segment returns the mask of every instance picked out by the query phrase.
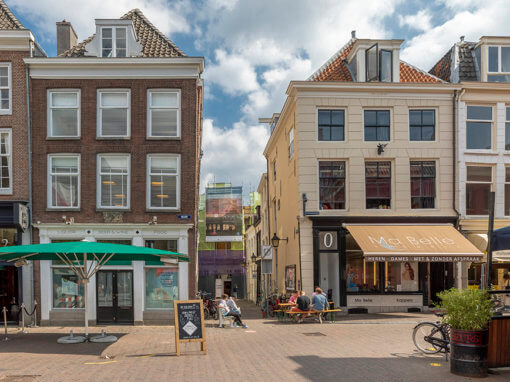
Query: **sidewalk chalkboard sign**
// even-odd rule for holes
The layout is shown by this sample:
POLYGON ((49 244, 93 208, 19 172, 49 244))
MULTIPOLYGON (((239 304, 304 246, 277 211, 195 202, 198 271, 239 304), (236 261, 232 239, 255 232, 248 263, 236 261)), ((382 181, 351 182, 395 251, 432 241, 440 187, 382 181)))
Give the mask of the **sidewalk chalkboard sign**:
POLYGON ((180 301, 174 301, 175 327, 176 351, 177 355, 180 356, 180 343, 185 342, 201 342, 201 350, 206 354, 205 329, 203 311, 203 304, 202 300, 182 300, 180 301))

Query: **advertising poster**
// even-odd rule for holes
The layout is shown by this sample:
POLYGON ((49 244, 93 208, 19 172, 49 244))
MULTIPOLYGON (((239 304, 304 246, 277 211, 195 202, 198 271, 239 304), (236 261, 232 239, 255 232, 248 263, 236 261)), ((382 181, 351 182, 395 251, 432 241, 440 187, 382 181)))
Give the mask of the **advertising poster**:
POLYGON ((400 264, 401 266, 401 291, 418 291, 418 262, 404 262, 400 264))
POLYGON ((243 239, 243 224, 242 201, 242 187, 211 187, 206 189, 206 242, 220 242, 237 241, 241 242, 243 239))
POLYGON ((146 307, 152 309, 171 308, 173 301, 178 299, 178 268, 146 268, 146 307))
POLYGON ((289 265, 291 266, 286 266, 285 271, 285 282, 286 290, 293 291, 297 290, 296 289, 296 265, 289 265))

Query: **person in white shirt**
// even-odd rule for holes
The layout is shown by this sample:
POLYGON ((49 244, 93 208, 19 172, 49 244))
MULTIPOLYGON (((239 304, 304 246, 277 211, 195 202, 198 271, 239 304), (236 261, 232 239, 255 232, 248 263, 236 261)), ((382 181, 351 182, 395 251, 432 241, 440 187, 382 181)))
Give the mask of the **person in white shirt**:
POLYGON ((234 317, 234 323, 246 329, 249 327, 242 322, 240 313, 238 313, 230 309, 228 305, 227 300, 229 300, 229 296, 225 294, 222 295, 222 300, 220 300, 219 305, 219 307, 223 310, 219 312, 225 316, 230 316, 234 317))

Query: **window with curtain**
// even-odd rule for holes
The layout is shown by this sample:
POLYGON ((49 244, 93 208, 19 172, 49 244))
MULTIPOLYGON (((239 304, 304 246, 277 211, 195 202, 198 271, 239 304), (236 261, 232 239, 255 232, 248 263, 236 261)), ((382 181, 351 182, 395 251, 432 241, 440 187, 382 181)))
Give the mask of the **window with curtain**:
POLYGON ((48 93, 48 137, 79 137, 80 133, 80 94, 79 90, 50 90, 48 93))
POLYGON ((319 161, 319 168, 320 198, 320 209, 345 209, 345 161, 319 161))
POLYGON ((130 131, 130 90, 119 90, 115 91, 111 90, 101 90, 98 94, 98 137, 129 137, 130 131))
POLYGON ((149 169, 148 176, 148 180, 150 192, 149 193, 148 208, 177 208, 179 205, 178 195, 179 179, 179 171, 180 165, 178 156, 148 155, 148 165, 149 169))
POLYGON ((364 133, 365 141, 390 141, 390 110, 364 110, 364 133))
POLYGON ((391 208, 391 162, 387 161, 381 162, 366 162, 365 165, 366 199, 366 209, 387 209, 391 208))
POLYGON ((98 179, 100 179, 99 188, 98 207, 103 208, 129 208, 130 181, 129 172, 129 155, 101 155, 98 157, 99 167, 99 174, 98 179))
POLYGON ((80 180, 80 163, 78 155, 60 156, 49 156, 49 166, 50 170, 49 177, 49 185, 50 185, 48 205, 49 208, 78 208, 80 204, 80 192, 79 188, 80 180))
POLYGON ((488 215, 489 211, 489 194, 491 190, 492 182, 492 167, 486 166, 472 166, 469 165, 465 167, 467 171, 466 184, 466 215, 488 215))
POLYGON ((12 183, 11 176, 12 172, 11 163, 12 159, 11 154, 11 133, 10 129, 0 129, 0 193, 8 193, 12 192, 12 183))
POLYGON ((160 89, 155 90, 149 90, 148 99, 148 137, 166 137, 168 138, 180 136, 180 92, 160 89))
POLYGON ((412 161, 410 164, 411 197, 411 208, 414 209, 435 208, 435 193, 436 171, 435 161, 412 161))

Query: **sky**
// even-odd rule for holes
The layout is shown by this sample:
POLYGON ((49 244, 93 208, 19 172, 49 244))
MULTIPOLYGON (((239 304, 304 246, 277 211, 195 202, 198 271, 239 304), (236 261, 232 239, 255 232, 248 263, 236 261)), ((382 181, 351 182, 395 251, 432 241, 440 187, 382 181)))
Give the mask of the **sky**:
POLYGON ((94 18, 118 18, 133 8, 140 8, 147 18, 189 56, 203 56, 205 60, 204 80, 205 86, 203 152, 201 175, 201 192, 209 182, 230 182, 236 186, 243 186, 244 195, 256 190, 262 173, 266 171, 266 163, 262 153, 269 136, 268 126, 259 124, 258 119, 281 111, 286 96, 285 92, 290 80, 305 80, 344 45, 348 42, 354 29, 358 38, 405 39, 401 52, 401 59, 428 71, 462 35, 469 41, 477 41, 482 35, 509 35, 510 0, 264 0, 89 0, 83 1, 61 0, 4 0, 25 26, 32 31, 50 57, 56 54, 56 22, 65 19, 71 22, 81 41, 95 32, 94 18))

